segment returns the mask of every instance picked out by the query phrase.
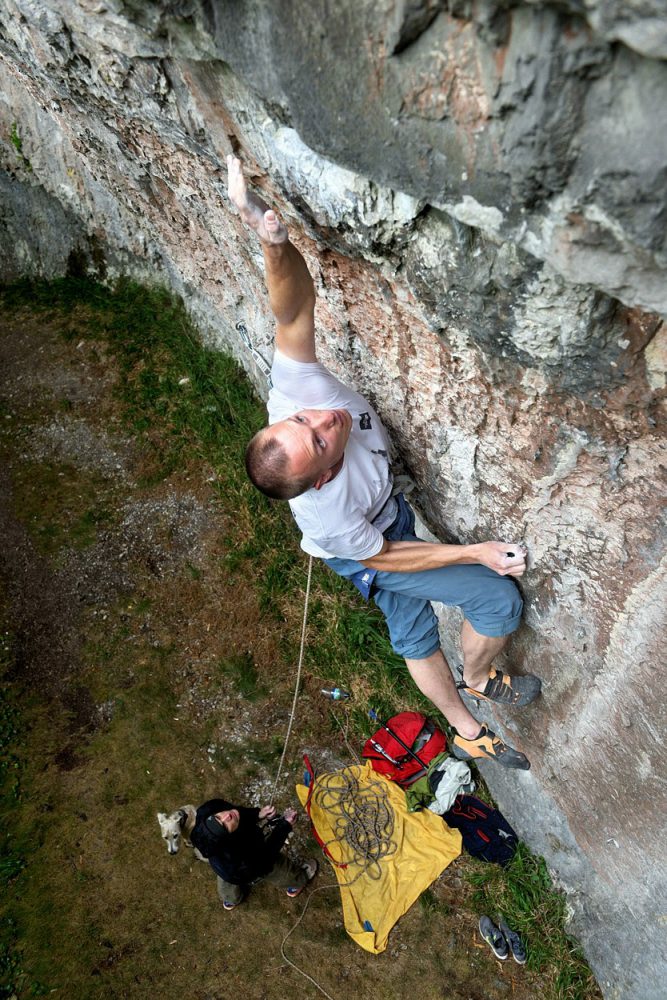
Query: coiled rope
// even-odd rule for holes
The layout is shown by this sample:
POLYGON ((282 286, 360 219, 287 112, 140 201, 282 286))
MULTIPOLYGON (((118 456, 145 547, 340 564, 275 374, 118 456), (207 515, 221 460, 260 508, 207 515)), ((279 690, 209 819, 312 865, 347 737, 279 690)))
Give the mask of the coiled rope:
POLYGON ((356 776, 346 769, 323 775, 318 781, 312 798, 320 808, 328 812, 333 828, 333 837, 323 845, 326 850, 331 844, 345 845, 344 857, 347 866, 361 869, 353 880, 344 884, 349 886, 364 874, 377 881, 381 876, 380 862, 396 852, 398 846, 393 839, 394 825, 394 816, 387 796, 386 785, 378 781, 373 781, 361 788, 356 776))

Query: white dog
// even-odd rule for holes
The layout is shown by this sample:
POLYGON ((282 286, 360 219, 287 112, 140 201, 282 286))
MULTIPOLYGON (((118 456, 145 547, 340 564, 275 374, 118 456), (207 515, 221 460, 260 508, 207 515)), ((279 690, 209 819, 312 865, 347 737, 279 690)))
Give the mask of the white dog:
MULTIPOLYGON (((162 837, 166 842, 169 854, 175 854, 179 852, 181 837, 188 847, 192 847, 189 837, 195 825, 196 811, 194 805, 186 804, 168 815, 164 813, 157 813, 157 818, 160 828, 162 837)), ((199 851, 195 847, 195 855, 198 860, 206 861, 199 851)))

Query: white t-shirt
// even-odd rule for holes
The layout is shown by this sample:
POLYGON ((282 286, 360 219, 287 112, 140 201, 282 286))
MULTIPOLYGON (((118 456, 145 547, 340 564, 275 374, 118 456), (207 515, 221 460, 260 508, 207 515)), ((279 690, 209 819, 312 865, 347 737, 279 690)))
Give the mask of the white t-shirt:
POLYGON ((393 481, 390 466, 390 442, 381 421, 366 399, 334 377, 321 363, 303 363, 294 360, 275 350, 271 374, 273 385, 267 402, 270 425, 284 419, 303 409, 347 409, 353 419, 352 429, 344 453, 342 466, 337 475, 319 490, 311 489, 289 502, 294 517, 303 535, 301 545, 306 552, 320 558, 340 557, 359 561, 371 558, 381 550, 384 541, 382 533, 396 518, 396 501, 391 497, 393 481))

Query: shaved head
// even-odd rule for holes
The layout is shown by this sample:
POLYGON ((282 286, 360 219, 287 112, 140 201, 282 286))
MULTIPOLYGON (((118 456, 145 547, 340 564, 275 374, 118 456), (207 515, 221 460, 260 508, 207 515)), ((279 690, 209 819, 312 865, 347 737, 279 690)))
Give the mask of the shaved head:
POLYGON ((347 410, 301 410, 259 432, 251 441, 246 451, 246 468, 251 481, 263 493, 273 499, 292 500, 312 487, 319 490, 338 474, 343 463, 343 454, 351 432, 352 418, 347 410))
POLYGON ((277 438, 271 427, 267 427, 257 433, 247 446, 245 460, 247 473, 254 485, 263 493, 271 499, 284 500, 292 499, 307 491, 313 485, 316 475, 292 476, 290 468, 291 463, 287 450, 277 438))

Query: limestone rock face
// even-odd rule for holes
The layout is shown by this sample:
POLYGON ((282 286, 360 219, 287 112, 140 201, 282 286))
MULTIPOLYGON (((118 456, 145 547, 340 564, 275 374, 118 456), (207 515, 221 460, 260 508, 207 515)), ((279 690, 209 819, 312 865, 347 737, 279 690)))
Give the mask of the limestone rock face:
MULTIPOLYGON (((541 674, 545 694, 537 705, 493 723, 532 758, 532 771, 518 775, 487 768, 486 776, 511 822, 546 860, 570 898, 573 926, 608 998, 658 1000, 664 979, 666 761, 664 651, 666 609, 664 400, 667 366, 667 15, 658 1, 632 5, 608 0, 563 3, 370 0, 343 3, 179 0, 137 4, 113 0, 5 0, 0 12, 0 278, 84 268, 105 278, 122 272, 170 285, 185 301, 206 337, 236 354, 263 390, 263 383, 235 328, 242 322, 265 357, 271 353, 272 330, 259 252, 230 208, 224 185, 224 156, 239 151, 254 183, 284 215, 313 273, 319 296, 317 318, 323 360, 370 397, 388 425, 402 459, 418 482, 418 506, 441 540, 525 539, 531 567, 525 578, 526 623, 511 646, 512 667, 541 674)), ((458 611, 444 611, 443 639, 453 661, 458 611)))

